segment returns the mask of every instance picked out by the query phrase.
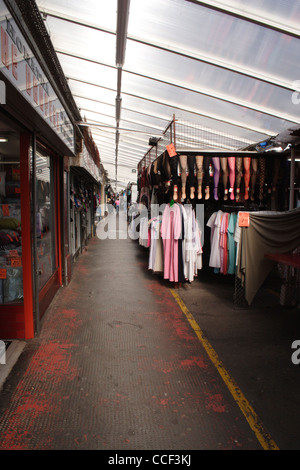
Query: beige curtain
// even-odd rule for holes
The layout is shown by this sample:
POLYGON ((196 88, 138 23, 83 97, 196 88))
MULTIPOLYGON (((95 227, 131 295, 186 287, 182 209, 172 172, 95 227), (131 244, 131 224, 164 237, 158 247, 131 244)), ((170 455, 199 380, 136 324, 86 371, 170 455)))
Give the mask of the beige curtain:
POLYGON ((237 267, 237 274, 240 278, 245 289, 245 297, 248 304, 250 305, 259 289, 274 266, 275 262, 266 259, 264 254, 271 253, 288 253, 300 246, 300 208, 285 212, 262 212, 250 213, 250 227, 245 228, 241 228, 241 234, 237 267))

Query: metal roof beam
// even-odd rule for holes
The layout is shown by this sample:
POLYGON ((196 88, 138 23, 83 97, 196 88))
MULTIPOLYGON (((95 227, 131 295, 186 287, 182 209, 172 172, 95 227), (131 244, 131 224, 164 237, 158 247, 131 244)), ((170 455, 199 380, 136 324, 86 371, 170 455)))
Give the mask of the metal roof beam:
MULTIPOLYGON (((160 116, 147 113, 134 109, 122 107, 122 110, 138 114, 142 116, 146 116, 155 119, 164 121, 165 123, 169 123, 170 119, 169 117, 162 117, 160 116)), ((115 107, 115 104, 113 104, 105 102, 100 101, 93 98, 88 97, 80 95, 79 95, 75 93, 73 96, 74 98, 85 99, 96 103, 101 104, 108 106, 115 107)))
POLYGON ((246 101, 234 99, 230 99, 230 98, 222 94, 213 93, 210 91, 202 91, 179 84, 174 81, 170 82, 150 76, 143 75, 141 74, 124 69, 123 72, 124 72, 161 83, 195 93, 215 99, 232 104, 258 112, 292 122, 299 122, 299 118, 295 119, 295 117, 293 116, 282 114, 275 110, 269 109, 262 106, 257 105, 253 105, 246 101))
MULTIPOLYGON (((251 70, 240 67, 235 64, 226 63, 215 57, 209 57, 199 54, 197 56, 180 49, 173 46, 171 48, 159 43, 146 41, 140 38, 128 35, 127 39, 147 46, 156 48, 160 50, 178 55, 215 66, 230 71, 247 76, 251 78, 294 91, 293 85, 291 83, 282 81, 277 77, 267 76, 262 74, 257 70, 251 70)), ((65 17, 58 13, 47 10, 43 10, 44 14, 53 17, 62 21, 67 21, 80 26, 94 29, 109 34, 117 34, 109 29, 99 28, 91 24, 80 22, 67 16, 65 17)), ((213 8, 213 2, 202 2, 195 0, 185 0, 197 4, 210 8, 213 8)), ((225 13, 230 14, 228 10, 215 7, 215 10, 223 11, 225 13)), ((299 30, 296 36, 299 40, 300 36, 299 30)), ((102 65, 109 66, 108 64, 100 64, 102 65)), ((246 15, 241 18, 246 19, 246 15)), ((280 31, 286 34, 286 31, 280 31)), ((59 50, 55 51, 59 53, 59 50)))
POLYGON ((64 21, 68 22, 72 24, 84 27, 109 34, 114 35, 116 35, 116 31, 108 29, 109 28, 102 28, 95 24, 83 22, 78 20, 78 19, 69 15, 63 14, 54 10, 49 9, 45 8, 41 8, 40 11, 43 18, 45 21, 47 18, 47 16, 64 21))
POLYGON ((228 6, 223 6, 220 2, 213 0, 207 0, 203 1, 199 0, 185 0, 191 3, 223 13, 234 17, 239 19, 253 23, 262 27, 270 29, 280 33, 294 37, 299 39, 300 37, 299 29, 294 28, 285 24, 279 23, 273 20, 269 20, 268 18, 264 18, 258 15, 244 12, 240 9, 228 6))
MULTIPOLYGON (((156 100, 127 92, 123 92, 123 95, 134 97, 134 98, 150 102, 161 106, 165 106, 174 110, 182 111, 190 114, 211 119, 216 121, 221 122, 237 127, 258 133, 259 134, 271 136, 277 135, 277 132, 272 132, 257 128, 247 126, 243 125, 240 121, 232 121, 231 119, 227 119, 203 113, 176 105, 172 103, 167 103, 156 100)), ((100 88, 104 88, 109 90, 109 88, 94 84, 93 83, 85 82, 90 85, 95 86, 100 88)), ((77 79, 73 77, 67 77, 71 80, 77 80, 77 79)), ((82 80, 78 80, 79 81, 83 82, 82 80)), ((81 124, 84 125, 84 123, 81 124)))
MULTIPOLYGON (((299 119, 292 116, 280 113, 278 111, 270 109, 257 105, 252 105, 248 102, 240 100, 235 99, 231 99, 225 95, 213 93, 208 91, 202 91, 191 88, 181 84, 178 84, 174 81, 170 82, 157 78, 147 75, 142 74, 124 69, 123 72, 161 83, 195 93, 232 104, 258 112, 291 122, 298 123, 299 119)), ((99 64, 99 62, 82 57, 76 56, 75 57, 82 60, 91 62, 99 64)), ((74 57, 73 55, 68 53, 57 50, 57 53, 62 54, 69 55, 74 57)), ((106 65, 101 63, 100 65, 106 65)))
POLYGON ((259 70, 253 69, 253 70, 245 68, 236 64, 225 62, 216 57, 210 57, 203 55, 199 53, 196 55, 172 46, 172 49, 161 44, 142 40, 139 38, 131 36, 128 36, 128 41, 132 41, 151 47, 161 50, 165 52, 171 53, 193 60, 204 63, 232 72, 260 81, 286 89, 294 92, 293 84, 279 79, 278 77, 274 77, 269 75, 263 75, 259 70))

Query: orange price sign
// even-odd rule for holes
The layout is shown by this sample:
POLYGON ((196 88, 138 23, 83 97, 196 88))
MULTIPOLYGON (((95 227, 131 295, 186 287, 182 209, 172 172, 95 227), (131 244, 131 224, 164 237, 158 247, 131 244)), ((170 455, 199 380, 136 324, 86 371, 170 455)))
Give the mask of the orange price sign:
POLYGON ((177 154, 174 144, 170 144, 166 146, 166 148, 170 157, 173 157, 177 155, 177 154))
POLYGON ((5 269, 0 269, 0 279, 6 279, 7 275, 7 270, 5 269))
POLYGON ((14 267, 20 267, 22 266, 22 262, 21 257, 13 257, 15 258, 11 258, 11 266, 14 267))
POLYGON ((240 212, 239 215, 239 227, 249 227, 250 225, 250 216, 249 212, 240 212))

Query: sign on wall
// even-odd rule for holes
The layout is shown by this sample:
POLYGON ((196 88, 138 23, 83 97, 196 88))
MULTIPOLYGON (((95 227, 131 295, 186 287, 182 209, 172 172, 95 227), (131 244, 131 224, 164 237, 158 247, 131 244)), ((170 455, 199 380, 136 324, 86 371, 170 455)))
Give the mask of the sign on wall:
POLYGON ((50 83, 34 55, 29 47, 27 42, 3 1, 4 0, 0 0, 0 70, 4 75, 22 95, 55 132, 73 153, 75 152, 74 128, 63 106, 56 95, 50 83))

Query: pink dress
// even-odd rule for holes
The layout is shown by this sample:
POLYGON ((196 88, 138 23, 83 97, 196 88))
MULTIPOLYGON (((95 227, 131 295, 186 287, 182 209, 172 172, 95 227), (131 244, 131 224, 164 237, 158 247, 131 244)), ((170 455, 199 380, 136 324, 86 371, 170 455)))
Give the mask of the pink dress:
POLYGON ((174 204, 173 206, 167 205, 164 211, 162 219, 161 230, 161 235, 163 240, 164 256, 164 279, 168 279, 172 282, 178 282, 178 240, 181 235, 182 225, 182 221, 180 208, 178 204, 174 204))
POLYGON ((228 261, 228 230, 229 214, 224 212, 221 223, 220 236, 220 245, 221 267, 220 272, 224 274, 227 274, 228 261))

